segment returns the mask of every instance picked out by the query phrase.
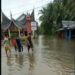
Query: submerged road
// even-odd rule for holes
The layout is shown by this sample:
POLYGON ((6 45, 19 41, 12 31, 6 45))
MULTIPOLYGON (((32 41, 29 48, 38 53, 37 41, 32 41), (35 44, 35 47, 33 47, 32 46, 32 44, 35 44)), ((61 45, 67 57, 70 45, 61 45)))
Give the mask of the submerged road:
POLYGON ((16 51, 12 48, 12 53, 11 57, 7 58, 5 52, 4 48, 2 46, 1 53, 2 51, 1 57, 2 55, 1 59, 1 61, 2 59, 1 64, 2 69, 1 67, 2 74, 0 75, 74 75, 74 71, 75 73, 74 68, 75 70, 74 63, 74 58, 75 54, 74 56, 75 48, 75 40, 69 40, 69 41, 61 39, 51 38, 43 36, 39 36, 37 39, 33 40, 34 45, 34 49, 33 53, 31 50, 30 53, 28 53, 26 48, 24 46, 24 51, 23 53, 18 55, 19 54, 14 52, 16 51))

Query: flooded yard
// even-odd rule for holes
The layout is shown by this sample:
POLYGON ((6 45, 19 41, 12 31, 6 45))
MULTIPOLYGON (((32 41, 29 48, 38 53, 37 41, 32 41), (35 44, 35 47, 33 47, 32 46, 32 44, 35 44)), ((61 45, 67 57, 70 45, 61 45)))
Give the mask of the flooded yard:
POLYGON ((11 57, 8 57, 7 59, 4 48, 2 46, 1 53, 2 51, 1 57, 2 55, 1 60, 2 60, 1 63, 2 69, 1 67, 2 73, 2 75, 74 75, 74 71, 75 73, 74 68, 75 70, 74 63, 74 58, 75 54, 74 56, 75 50, 75 40, 69 40, 59 39, 42 36, 37 37, 39 38, 33 40, 34 45, 34 49, 33 53, 31 50, 30 53, 28 53, 26 47, 24 47, 24 52, 21 54, 20 52, 19 56, 17 52, 16 54, 15 51, 12 47, 12 53, 11 57))

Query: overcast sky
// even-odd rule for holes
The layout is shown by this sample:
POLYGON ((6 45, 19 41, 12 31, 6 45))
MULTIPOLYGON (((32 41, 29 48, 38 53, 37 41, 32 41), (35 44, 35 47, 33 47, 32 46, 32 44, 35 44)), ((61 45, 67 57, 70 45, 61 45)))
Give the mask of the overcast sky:
POLYGON ((19 17, 22 13, 26 13, 25 14, 28 12, 31 13, 34 7, 35 9, 34 8, 35 14, 35 18, 39 23, 39 19, 38 21, 40 15, 38 15, 40 9, 45 6, 47 5, 47 3, 54 1, 52 0, 1 0, 2 4, 1 2, 1 7, 4 14, 9 18, 10 18, 10 12, 12 12, 12 15, 15 20, 18 16, 19 17))

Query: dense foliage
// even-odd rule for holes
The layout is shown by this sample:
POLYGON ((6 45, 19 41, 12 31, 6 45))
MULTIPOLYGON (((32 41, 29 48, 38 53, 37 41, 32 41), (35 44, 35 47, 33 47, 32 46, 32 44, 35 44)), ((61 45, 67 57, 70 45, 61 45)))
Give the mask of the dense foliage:
POLYGON ((53 2, 48 4, 47 6, 42 8, 42 10, 40 10, 40 14, 41 14, 40 18, 39 18, 41 22, 41 27, 40 25, 42 33, 47 35, 51 35, 55 33, 57 29, 59 29, 62 25, 62 20, 75 20, 75 0, 54 0, 53 2))

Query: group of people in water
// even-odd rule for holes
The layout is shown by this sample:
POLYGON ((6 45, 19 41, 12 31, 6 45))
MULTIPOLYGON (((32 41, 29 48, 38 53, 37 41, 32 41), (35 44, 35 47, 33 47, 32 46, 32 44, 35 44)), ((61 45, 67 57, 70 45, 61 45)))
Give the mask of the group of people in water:
POLYGON ((31 49, 33 52, 33 45, 31 37, 31 33, 30 33, 24 32, 26 33, 21 33, 21 36, 13 37, 10 38, 7 34, 5 34, 3 42, 3 45, 5 49, 6 54, 8 57, 8 52, 9 52, 11 56, 11 51, 12 47, 10 46, 13 46, 15 50, 15 51, 22 52, 23 52, 23 48, 24 44, 27 48, 28 52, 28 54, 31 49))

